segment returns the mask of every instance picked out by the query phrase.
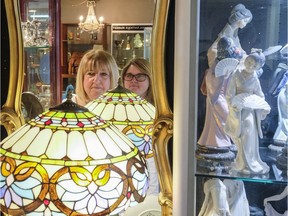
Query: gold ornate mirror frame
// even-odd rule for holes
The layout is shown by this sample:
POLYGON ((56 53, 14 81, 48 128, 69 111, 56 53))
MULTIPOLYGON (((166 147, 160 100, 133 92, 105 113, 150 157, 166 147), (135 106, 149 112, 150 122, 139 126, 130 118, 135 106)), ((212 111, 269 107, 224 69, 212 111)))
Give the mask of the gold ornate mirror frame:
MULTIPOLYGON (((151 56, 152 66, 152 79, 155 96, 156 116, 153 137, 153 146, 157 169, 158 169, 161 193, 160 191, 159 201, 162 208, 162 215, 172 215, 172 174, 168 156, 168 142, 172 136, 173 130, 173 118, 171 110, 169 106, 166 93, 165 76, 165 48, 166 30, 169 4, 170 0, 157 0, 156 4, 153 27, 152 42, 152 52, 151 56)), ((24 119, 21 113, 21 97, 24 78, 23 45, 20 17, 19 5, 18 0, 4 0, 7 17, 7 22, 9 27, 10 65, 10 76, 7 100, 1 109, 0 118, 0 124, 4 126, 8 134, 10 134, 25 123, 24 119)))
POLYGON ((19 9, 18 0, 4 0, 5 8, 7 16, 7 21, 9 36, 10 57, 9 86, 6 103, 2 106, 0 116, 0 123, 4 126, 6 130, 8 135, 25 123, 24 119, 21 113, 21 97, 24 78, 23 45, 22 35, 21 30, 20 16, 19 9))
POLYGON ((152 42, 152 50, 151 54, 152 64, 152 79, 156 110, 156 116, 154 124, 153 143, 154 156, 156 163, 160 184, 160 193, 159 200, 162 207, 162 215, 172 215, 172 173, 168 155, 168 143, 173 134, 173 116, 169 106, 166 92, 165 75, 165 52, 166 30, 168 14, 168 11, 170 0, 157 0, 153 25, 152 42))

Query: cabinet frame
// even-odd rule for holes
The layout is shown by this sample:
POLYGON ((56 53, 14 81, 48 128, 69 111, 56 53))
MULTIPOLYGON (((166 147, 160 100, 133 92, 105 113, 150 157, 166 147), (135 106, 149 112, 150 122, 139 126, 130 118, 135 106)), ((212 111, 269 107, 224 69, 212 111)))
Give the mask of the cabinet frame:
MULTIPOLYGON (((174 86, 174 135, 173 139, 174 143, 173 156, 173 215, 196 215, 196 203, 198 199, 198 193, 196 185, 197 181, 196 173, 196 160, 195 156, 196 146, 198 140, 197 135, 198 102, 199 80, 198 70, 199 62, 199 48, 200 10, 200 6, 201 0, 191 2, 175 1, 175 52, 174 56, 175 64, 174 70, 175 75, 174 86), (182 24, 186 22, 185 26, 182 24)), ((287 181, 279 182, 274 181, 281 187, 287 183, 287 181)), ((233 1, 235 5, 241 1, 233 1)), ((259 180, 259 185, 265 182, 259 180)), ((241 2, 247 7, 246 2, 241 2)), ((249 181, 249 179, 244 179, 244 181, 249 181)))

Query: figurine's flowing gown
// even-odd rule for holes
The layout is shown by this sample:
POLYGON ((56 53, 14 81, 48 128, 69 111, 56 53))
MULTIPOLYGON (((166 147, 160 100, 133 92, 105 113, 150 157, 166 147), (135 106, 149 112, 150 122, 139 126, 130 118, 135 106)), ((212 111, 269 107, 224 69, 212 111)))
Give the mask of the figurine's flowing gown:
POLYGON ((274 143, 284 144, 288 145, 288 81, 287 79, 286 85, 282 89, 279 94, 277 99, 278 113, 278 126, 273 137, 274 143))
POLYGON ((209 68, 205 77, 206 87, 207 91, 206 104, 206 109, 205 122, 203 130, 198 142, 199 145, 213 147, 227 147, 231 146, 230 138, 224 131, 224 127, 228 113, 228 106, 225 98, 225 94, 227 83, 228 78, 224 78, 224 76, 219 77, 215 77, 215 73, 214 72, 215 66, 218 61, 217 61, 209 68))
POLYGON ((204 183, 204 187, 203 189, 205 194, 205 198, 198 216, 231 216, 229 209, 229 207, 226 194, 226 188, 224 184, 221 180, 216 178, 213 178, 208 180, 204 183))
POLYGON ((250 216, 249 205, 247 198, 243 181, 239 180, 231 180, 225 179, 222 183, 221 179, 213 178, 208 180, 204 184, 204 188, 205 198, 198 216, 250 216))
POLYGON ((229 113, 227 119, 224 129, 227 134, 231 137, 233 141, 236 145, 238 150, 236 157, 236 162, 234 163, 232 168, 238 171, 242 172, 246 174, 264 174, 269 172, 269 167, 266 163, 261 160, 259 153, 259 140, 258 136, 262 137, 261 122, 266 116, 270 112, 270 108, 269 110, 259 108, 259 109, 244 108, 240 111, 235 109, 232 104, 233 98, 239 94, 243 93, 254 94, 264 99, 264 95, 261 88, 260 83, 255 73, 247 77, 244 77, 239 70, 236 70, 233 75, 231 75, 227 88, 227 92, 226 97, 229 109, 229 113))
POLYGON ((224 179, 223 182, 226 187, 226 194, 228 203, 230 210, 231 216, 250 216, 249 203, 247 198, 246 195, 245 187, 243 181, 239 180, 224 179))
POLYGON ((204 127, 198 142, 199 145, 209 147, 216 147, 221 148, 226 147, 230 147, 232 143, 229 136, 224 132, 224 127, 227 117, 229 111, 225 96, 227 84, 229 77, 221 76, 216 78, 214 70, 218 62, 217 58, 217 45, 220 39, 224 36, 228 38, 232 39, 234 46, 242 53, 241 56, 247 54, 241 47, 238 35, 238 30, 232 28, 231 24, 227 24, 218 35, 218 37, 211 46, 208 50, 207 53, 209 68, 205 77, 205 82, 207 91, 206 104, 206 110, 204 127))

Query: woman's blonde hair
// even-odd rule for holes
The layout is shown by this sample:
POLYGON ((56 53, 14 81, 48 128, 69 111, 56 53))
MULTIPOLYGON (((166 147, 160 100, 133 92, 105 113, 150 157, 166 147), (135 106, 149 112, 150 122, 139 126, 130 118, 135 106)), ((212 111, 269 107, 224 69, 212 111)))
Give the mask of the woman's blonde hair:
POLYGON ((148 60, 147 60, 143 58, 135 58, 133 59, 132 59, 126 64, 122 70, 121 77, 121 85, 124 86, 124 77, 129 67, 132 65, 136 67, 143 73, 147 75, 149 79, 149 86, 147 90, 146 97, 145 99, 149 102, 154 105, 154 101, 152 85, 151 72, 151 66, 148 60))
POLYGON ((88 51, 87 51, 81 59, 77 73, 76 84, 75 92, 77 96, 81 100, 85 101, 87 103, 91 100, 88 96, 84 89, 83 80, 84 82, 84 77, 85 73, 89 71, 93 71, 102 67, 107 67, 110 77, 110 86, 109 90, 114 88, 117 86, 119 78, 119 73, 117 64, 113 56, 108 52, 101 50, 97 50, 93 49, 88 51))

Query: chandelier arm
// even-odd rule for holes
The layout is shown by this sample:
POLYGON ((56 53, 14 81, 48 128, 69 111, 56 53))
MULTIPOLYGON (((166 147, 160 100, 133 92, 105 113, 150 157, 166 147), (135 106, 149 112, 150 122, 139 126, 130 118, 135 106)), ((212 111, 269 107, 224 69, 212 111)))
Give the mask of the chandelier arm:
POLYGON ((78 4, 72 5, 72 7, 81 5, 85 3, 87 1, 85 0, 84 1, 78 4))

